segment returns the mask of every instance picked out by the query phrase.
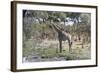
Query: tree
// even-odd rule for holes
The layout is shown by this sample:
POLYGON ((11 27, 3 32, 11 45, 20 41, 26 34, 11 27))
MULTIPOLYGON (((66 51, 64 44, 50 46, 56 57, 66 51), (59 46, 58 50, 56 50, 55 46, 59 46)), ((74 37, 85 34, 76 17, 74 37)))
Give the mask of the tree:
POLYGON ((48 13, 45 11, 34 11, 33 14, 34 12, 34 17, 35 17, 39 20, 40 24, 42 22, 46 22, 46 20, 48 17, 48 13))
POLYGON ((76 24, 80 22, 80 14, 82 13, 78 13, 71 12, 67 13, 67 16, 71 18, 74 22, 76 24))
POLYGON ((83 23, 87 25, 90 25, 91 23, 91 15, 89 13, 85 13, 80 15, 81 21, 83 23))
POLYGON ((31 35, 31 33, 32 27, 31 29, 32 23, 32 11, 27 10, 23 10, 23 35, 27 38, 25 39, 29 39, 31 35))
POLYGON ((64 22, 64 26, 65 25, 67 14, 67 13, 62 12, 58 12, 58 18, 62 19, 60 20, 64 22))

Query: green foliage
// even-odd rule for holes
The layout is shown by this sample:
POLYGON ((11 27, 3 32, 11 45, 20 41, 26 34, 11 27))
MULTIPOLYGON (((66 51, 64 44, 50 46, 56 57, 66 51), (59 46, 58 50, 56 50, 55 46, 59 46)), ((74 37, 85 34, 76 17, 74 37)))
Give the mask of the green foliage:
POLYGON ((80 16, 83 24, 86 25, 90 25, 91 23, 91 14, 87 13, 88 14, 81 14, 80 16))
POLYGON ((26 57, 32 54, 33 53, 32 48, 33 48, 32 45, 33 47, 32 41, 28 40, 26 41, 24 41, 23 50, 23 57, 25 57, 26 55, 26 57))

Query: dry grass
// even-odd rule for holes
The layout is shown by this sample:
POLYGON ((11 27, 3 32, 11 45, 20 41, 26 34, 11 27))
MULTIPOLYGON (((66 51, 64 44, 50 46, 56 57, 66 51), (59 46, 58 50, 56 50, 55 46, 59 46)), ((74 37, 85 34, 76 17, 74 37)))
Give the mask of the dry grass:
POLYGON ((36 43, 32 43, 32 41, 29 41, 25 43, 27 44, 26 48, 22 48, 25 49, 23 51, 24 57, 22 58, 25 58, 26 56, 27 60, 27 61, 32 62, 39 57, 39 60, 36 60, 36 62, 41 61, 47 61, 62 60, 60 59, 68 61, 69 60, 81 60, 90 59, 91 57, 91 51, 90 46, 92 46, 88 43, 84 44, 84 45, 83 49, 81 44, 78 43, 80 42, 75 43, 74 42, 72 46, 72 50, 73 51, 69 52, 68 43, 63 43, 62 47, 63 45, 62 53, 57 52, 59 51, 59 46, 58 48, 59 44, 58 46, 58 41, 54 41, 50 40, 52 41, 45 40, 47 41, 43 41, 43 43, 36 45, 36 43), (33 56, 36 56, 37 54, 37 57, 33 58, 33 56), (41 45, 42 44, 44 45, 41 45))

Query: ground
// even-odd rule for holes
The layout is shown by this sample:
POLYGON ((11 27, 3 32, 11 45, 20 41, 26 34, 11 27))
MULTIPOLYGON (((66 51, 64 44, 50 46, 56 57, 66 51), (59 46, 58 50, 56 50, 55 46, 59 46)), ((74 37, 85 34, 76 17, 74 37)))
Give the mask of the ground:
POLYGON ((73 51, 69 52, 68 43, 67 42, 63 42, 63 43, 62 47, 63 45, 62 53, 59 53, 59 44, 57 40, 53 41, 55 40, 48 40, 46 39, 44 40, 39 44, 38 45, 34 45, 34 48, 31 48, 31 54, 28 55, 23 57, 23 62, 38 62, 53 61, 61 61, 76 60, 83 60, 90 59, 91 58, 91 54, 90 45, 91 47, 90 43, 85 43, 82 48, 81 42, 74 42, 72 46, 72 50, 73 51))

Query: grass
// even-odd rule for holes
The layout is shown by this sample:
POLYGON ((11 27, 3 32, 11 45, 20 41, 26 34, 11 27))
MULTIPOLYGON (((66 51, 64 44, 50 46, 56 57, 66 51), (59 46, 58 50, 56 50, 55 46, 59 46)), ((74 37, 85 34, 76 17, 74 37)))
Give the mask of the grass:
POLYGON ((72 48, 72 52, 69 52, 69 49, 65 47, 63 47, 63 49, 62 53, 57 52, 57 48, 58 50, 57 46, 56 46, 53 44, 50 45, 46 47, 40 46, 41 47, 37 47, 36 43, 32 43, 34 42, 30 40, 26 42, 25 41, 25 45, 27 46, 23 47, 23 57, 25 57, 32 56, 34 53, 37 54, 43 59, 51 58, 56 57, 64 57, 66 61, 67 60, 77 60, 90 59, 91 58, 90 54, 91 56, 90 49, 89 47, 83 47, 85 48, 78 47, 72 48))

